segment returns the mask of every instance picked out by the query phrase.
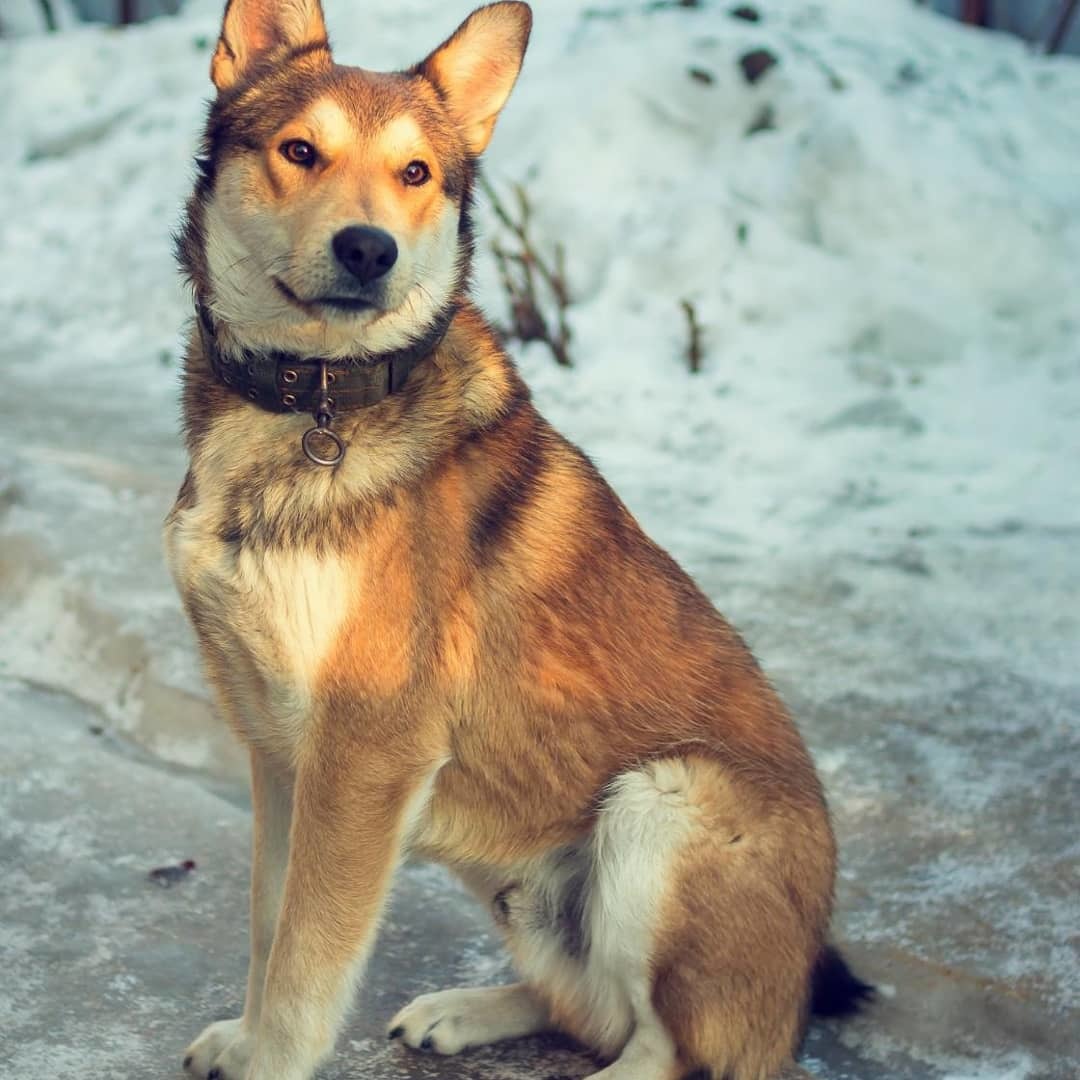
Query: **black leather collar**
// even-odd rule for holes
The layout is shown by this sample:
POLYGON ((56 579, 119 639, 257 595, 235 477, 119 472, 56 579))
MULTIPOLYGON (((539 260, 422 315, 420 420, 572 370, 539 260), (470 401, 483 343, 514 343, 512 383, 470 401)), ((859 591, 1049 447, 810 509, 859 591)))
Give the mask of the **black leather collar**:
POLYGON ((317 426, 306 433, 302 444, 306 455, 317 465, 336 465, 344 455, 344 445, 331 429, 332 420, 343 411, 373 406, 403 387, 414 369, 438 347, 456 313, 456 305, 448 306, 422 336, 401 349, 368 358, 311 358, 281 351, 264 352, 245 350, 239 358, 224 353, 217 345, 215 328, 207 306, 197 301, 196 310, 204 352, 215 376, 226 388, 268 411, 279 413, 308 413, 314 417, 317 426), (314 448, 314 435, 321 435, 332 452, 323 454, 314 448))

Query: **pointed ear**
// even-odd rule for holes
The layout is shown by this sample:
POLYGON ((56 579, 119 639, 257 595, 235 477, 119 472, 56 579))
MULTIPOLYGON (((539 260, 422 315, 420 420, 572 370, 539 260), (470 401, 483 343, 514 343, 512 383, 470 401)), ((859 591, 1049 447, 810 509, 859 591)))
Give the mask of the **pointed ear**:
POLYGON ((450 111, 461 126, 471 153, 478 156, 489 144, 498 114, 506 102, 517 78, 531 31, 532 13, 528 4, 514 1, 490 4, 473 12, 451 37, 415 69, 439 89, 450 111))
POLYGON ((225 90, 244 77, 257 62, 276 50, 288 50, 311 44, 326 43, 327 37, 320 0, 229 0, 225 12, 221 34, 211 64, 211 78, 219 91, 225 90))

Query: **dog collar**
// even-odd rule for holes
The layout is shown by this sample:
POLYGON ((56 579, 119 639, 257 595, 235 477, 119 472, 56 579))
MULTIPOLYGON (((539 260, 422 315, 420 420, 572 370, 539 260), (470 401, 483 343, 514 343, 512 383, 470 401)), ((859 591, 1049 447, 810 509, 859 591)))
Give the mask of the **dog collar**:
POLYGON ((457 309, 453 304, 445 310, 423 336, 403 348, 369 358, 309 358, 286 352, 246 350, 238 356, 227 355, 217 345, 215 326, 205 304, 195 304, 203 348, 216 379, 229 390, 265 410, 277 413, 309 413, 317 422, 302 437, 302 447, 309 460, 321 466, 336 466, 345 455, 345 444, 331 428, 334 418, 342 411, 373 406, 403 387, 413 370, 432 353, 445 336, 457 309))

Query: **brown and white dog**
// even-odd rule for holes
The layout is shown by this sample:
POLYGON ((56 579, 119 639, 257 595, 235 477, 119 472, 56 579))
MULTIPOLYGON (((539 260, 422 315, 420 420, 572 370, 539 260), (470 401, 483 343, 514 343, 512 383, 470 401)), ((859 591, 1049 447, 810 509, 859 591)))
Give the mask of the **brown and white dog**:
POLYGON ((553 1028, 567 1032, 612 1062, 592 1080, 673 1080, 691 1073, 735 1080, 765 1080, 790 1067, 813 1001, 840 1012, 866 991, 826 944, 834 879, 835 846, 820 785, 799 733, 745 645, 674 561, 647 538, 586 457, 542 420, 495 334, 466 296, 471 244, 469 206, 478 161, 517 77, 532 24, 527 4, 507 1, 479 9, 420 65, 385 75, 333 63, 318 0, 230 0, 211 68, 215 87, 196 187, 177 246, 200 310, 186 356, 184 412, 191 467, 165 527, 169 564, 196 632, 218 707, 250 750, 254 819, 250 971, 243 1017, 209 1026, 187 1051, 188 1072, 222 1080, 306 1080, 333 1048, 397 867, 407 855, 437 860, 455 871, 492 910, 522 977, 518 985, 427 994, 401 1010, 387 1030, 410 1046, 443 1054, 553 1028))

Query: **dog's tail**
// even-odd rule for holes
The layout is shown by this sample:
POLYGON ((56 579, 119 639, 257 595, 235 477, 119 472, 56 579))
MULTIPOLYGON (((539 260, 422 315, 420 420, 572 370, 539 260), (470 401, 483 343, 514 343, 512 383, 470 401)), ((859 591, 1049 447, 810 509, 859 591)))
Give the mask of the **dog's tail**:
POLYGON ((825 1017, 841 1017, 853 1015, 875 996, 875 988, 857 977, 852 971, 838 949, 830 945, 822 951, 811 977, 811 1012, 815 1015, 825 1017))

